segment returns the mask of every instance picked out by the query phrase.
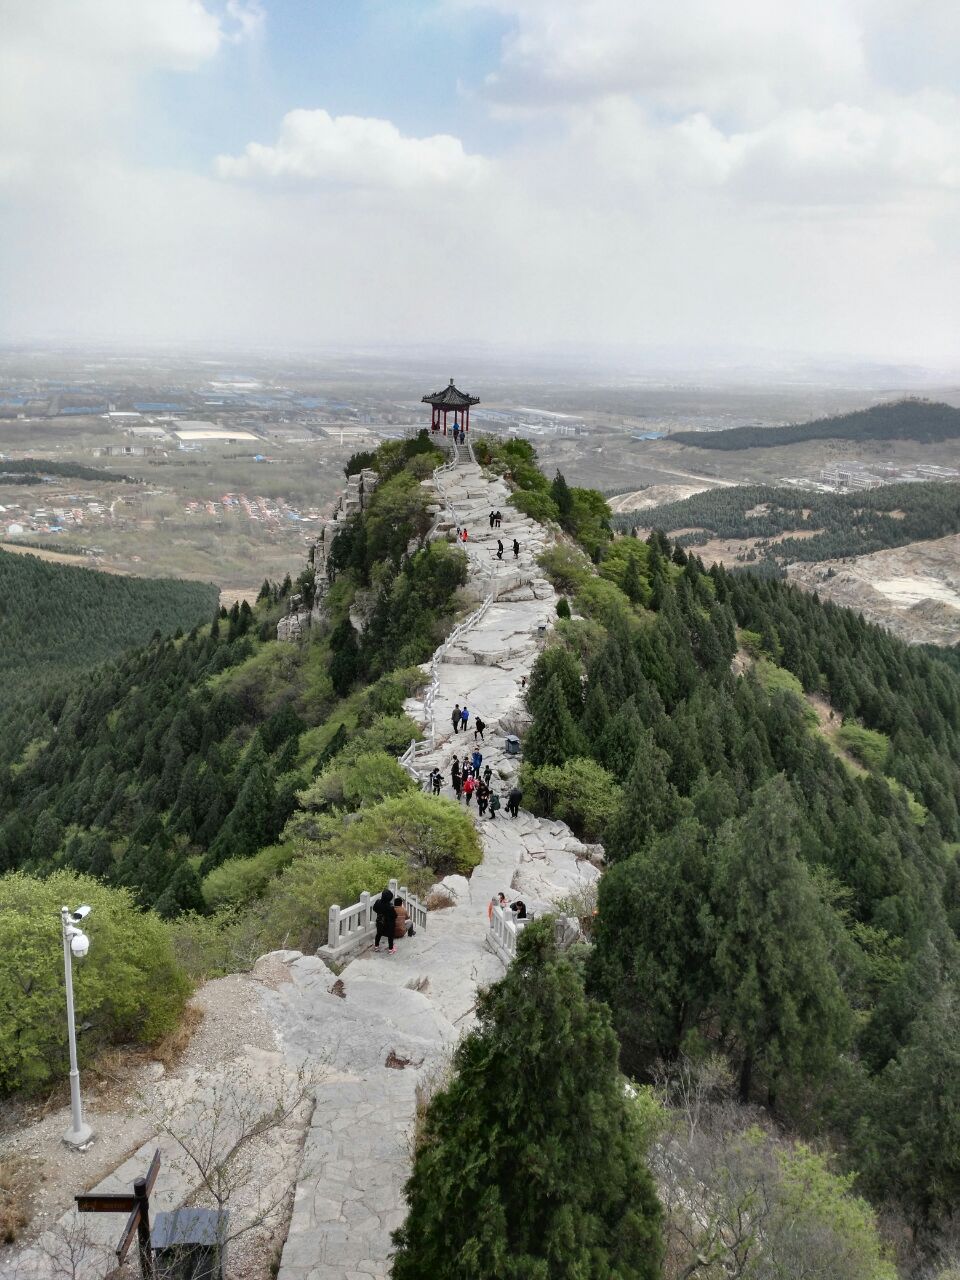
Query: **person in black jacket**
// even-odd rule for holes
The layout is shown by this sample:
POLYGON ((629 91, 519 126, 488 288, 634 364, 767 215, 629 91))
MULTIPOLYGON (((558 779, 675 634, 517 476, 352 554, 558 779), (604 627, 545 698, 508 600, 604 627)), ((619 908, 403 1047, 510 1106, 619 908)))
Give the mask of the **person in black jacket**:
POLYGON ((375 902, 373 908, 376 918, 376 934, 374 946, 375 951, 379 950, 381 938, 388 940, 388 954, 394 954, 394 934, 396 922, 396 912, 393 902, 393 893, 387 887, 375 902))
POLYGON ((517 818, 519 808, 522 798, 522 790, 515 785, 510 791, 508 795, 507 809, 512 818, 517 818))

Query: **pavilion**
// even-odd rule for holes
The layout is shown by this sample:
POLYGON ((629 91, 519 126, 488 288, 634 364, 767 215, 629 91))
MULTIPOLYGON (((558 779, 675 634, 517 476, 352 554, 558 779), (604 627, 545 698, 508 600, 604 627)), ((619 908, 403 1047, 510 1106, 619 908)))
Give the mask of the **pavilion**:
POLYGON ((453 411, 453 429, 469 431, 469 421, 470 407, 480 402, 478 397, 467 395, 458 389, 451 378, 449 384, 443 391, 422 397, 422 402, 432 406, 431 431, 438 432, 442 428, 443 434, 447 435, 447 413, 453 411))

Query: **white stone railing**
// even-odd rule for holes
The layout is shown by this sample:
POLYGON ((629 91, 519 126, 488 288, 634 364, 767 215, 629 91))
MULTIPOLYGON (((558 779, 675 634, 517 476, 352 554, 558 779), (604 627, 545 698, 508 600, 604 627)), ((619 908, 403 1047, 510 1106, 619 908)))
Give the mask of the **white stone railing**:
MULTIPOLYGON (((518 937, 523 930, 533 920, 533 916, 518 919, 510 909, 494 905, 491 914, 489 927, 486 936, 487 945, 507 967, 515 957, 518 937)), ((558 945, 564 949, 573 941, 582 940, 582 934, 578 922, 562 912, 558 914, 552 913, 558 945)))
POLYGON ((487 945, 496 953, 506 966, 515 958, 517 937, 527 923, 527 919, 518 919, 510 910, 494 905, 490 919, 490 925, 487 935, 487 945))
MULTIPOLYGON (((317 949, 317 955, 325 959, 337 961, 349 956, 362 947, 376 932, 376 917, 372 906, 379 894, 363 891, 357 903, 345 908, 335 904, 329 908, 327 943, 317 949)), ((411 893, 395 879, 391 879, 388 886, 395 897, 400 897, 415 928, 425 928, 427 923, 427 910, 416 895, 411 893)))

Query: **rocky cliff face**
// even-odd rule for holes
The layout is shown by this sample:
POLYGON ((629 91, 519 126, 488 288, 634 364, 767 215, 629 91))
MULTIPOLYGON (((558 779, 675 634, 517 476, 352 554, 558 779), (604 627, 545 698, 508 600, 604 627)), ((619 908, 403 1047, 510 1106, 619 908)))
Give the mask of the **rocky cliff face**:
POLYGON ((302 596, 297 595, 290 597, 288 614, 277 625, 277 639, 284 642, 298 642, 303 639, 312 625, 320 622, 323 618, 325 597, 329 588, 328 560, 334 539, 345 521, 366 509, 371 495, 379 482, 379 475, 369 468, 348 477, 346 487, 331 518, 323 522, 311 552, 315 578, 313 606, 307 606, 302 596))

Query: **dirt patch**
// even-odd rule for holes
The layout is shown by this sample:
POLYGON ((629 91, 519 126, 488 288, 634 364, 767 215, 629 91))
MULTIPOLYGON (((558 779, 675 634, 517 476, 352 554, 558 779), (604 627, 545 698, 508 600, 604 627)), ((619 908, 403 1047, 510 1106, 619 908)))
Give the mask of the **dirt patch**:
POLYGON ((607 503, 613 513, 647 510, 651 508, 687 499, 715 486, 702 483, 698 485, 666 484, 649 486, 648 488, 608 498, 607 503))
POLYGON ((856 774, 865 775, 868 771, 838 742, 836 734, 842 725, 842 716, 834 710, 826 700, 819 695, 807 693, 806 700, 816 713, 820 732, 827 741, 833 752, 856 774))
POLYGON ((863 613, 868 620, 879 624, 909 643, 929 643, 952 646, 960 641, 960 534, 953 534, 944 538, 914 543, 858 557, 812 563, 795 563, 787 566, 790 580, 836 603, 863 613))
MULTIPOLYGON (((119 1048, 101 1056, 95 1066, 80 1072, 85 1116, 96 1134, 92 1145, 82 1153, 65 1147, 61 1137, 70 1124, 69 1094, 65 1083, 45 1098, 16 1098, 0 1103, 0 1168, 12 1162, 23 1162, 35 1172, 35 1188, 30 1198, 31 1217, 20 1230, 18 1245, 31 1242, 72 1207, 74 1195, 96 1185, 151 1137, 155 1130, 153 1118, 158 1086, 197 1068, 208 1069, 239 1057, 247 1044, 270 1050, 277 1049, 276 1032, 260 1006, 259 983, 244 975, 233 975, 204 984, 196 993, 187 1016, 187 1032, 169 1037, 157 1047, 174 1065, 170 1071, 149 1052, 139 1047, 119 1048)), ((11 1251, 0 1248, 0 1276, 12 1273, 11 1251)))
POLYGON ((1 542, 0 550, 21 555, 30 555, 45 561, 123 576, 129 576, 130 571, 120 567, 103 562, 99 558, 76 554, 53 551, 6 542, 1 542))
POLYGON ((220 593, 220 606, 228 609, 232 608, 233 604, 247 602, 251 607, 255 604, 261 587, 224 587, 220 593))

